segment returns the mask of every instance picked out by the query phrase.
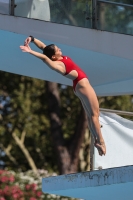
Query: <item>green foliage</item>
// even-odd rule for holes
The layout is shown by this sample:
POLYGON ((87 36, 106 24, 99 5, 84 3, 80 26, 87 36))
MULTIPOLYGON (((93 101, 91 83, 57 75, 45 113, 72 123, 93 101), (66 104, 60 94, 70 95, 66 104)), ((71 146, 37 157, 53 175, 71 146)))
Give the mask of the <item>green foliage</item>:
POLYGON ((80 101, 74 94, 72 87, 67 87, 64 90, 60 84, 60 89, 61 105, 61 114, 62 124, 62 128, 64 136, 64 138, 69 139, 74 133, 75 127, 77 123, 77 117, 79 114, 81 109, 81 105, 80 101))
MULTIPOLYGON (((28 151, 33 159, 35 163, 37 168, 41 168, 47 169, 50 171, 58 171, 56 158, 54 152, 51 136, 49 116, 48 103, 49 99, 45 88, 45 81, 17 75, 3 72, 1 72, 0 75, 1 80, 0 87, 0 96, 9 97, 11 98, 10 102, 8 106, 9 112, 5 111, 5 107, 1 108, 3 112, 0 122, 1 126, 0 127, 0 145, 6 149, 11 146, 10 152, 10 156, 6 156, 2 158, 6 164, 10 169, 14 168, 19 169, 25 171, 31 168, 20 148, 16 143, 12 136, 14 132, 20 140, 25 130, 26 135, 25 138, 24 143, 28 151), (15 160, 16 163, 12 162, 11 155, 15 160)), ((71 87, 62 88, 64 87, 60 84, 59 86, 61 101, 61 114, 62 128, 63 136, 67 144, 74 133, 75 128, 77 123, 77 118, 78 117, 81 109, 81 105, 79 99, 75 96, 71 87)))
MULTIPOLYGON (((131 95, 126 95, 122 96, 116 96, 100 97, 99 100, 100 107, 103 108, 111 109, 116 110, 126 111, 133 112, 133 96, 131 95)), ((132 119, 133 117, 128 116, 124 116, 125 118, 132 119)))
POLYGON ((72 25, 77 26, 86 27, 90 27, 91 25, 91 23, 90 22, 86 20, 86 17, 90 16, 91 8, 91 1, 85 0, 59 0, 55 1, 53 0, 48 1, 50 2, 51 20, 53 22, 59 23, 72 25))
MULTIPOLYGON (((37 168, 42 169, 46 169, 49 171, 54 171, 58 172, 57 166, 57 162, 51 138, 48 104, 49 99, 45 88, 45 81, 3 72, 1 72, 0 75, 1 82, 0 83, 0 97, 4 97, 5 100, 8 96, 12 99, 8 100, 8 105, 2 107, 2 103, 0 109, 2 114, 0 116, 0 146, 5 152, 5 149, 10 149, 10 155, 5 155, 7 156, 1 158, 5 163, 8 168, 11 169, 26 171, 30 168, 29 164, 20 148, 16 143, 12 135, 14 131, 18 138, 22 138, 22 134, 25 130, 26 135, 25 136, 24 143, 35 163, 37 168)), ((81 108, 81 104, 78 98, 74 94, 72 88, 61 85, 59 85, 60 96, 61 100, 61 112, 62 130, 63 136, 67 144, 69 144, 74 133, 78 118, 81 108)), ((104 97, 99 97, 99 103, 101 108, 115 109, 118 110, 133 111, 133 106, 132 102, 133 96, 126 95, 128 96, 104 97)), ((83 142, 87 145, 82 145, 82 155, 81 161, 79 165, 79 171, 85 169, 85 165, 88 169, 88 159, 85 164, 84 156, 89 157, 83 152, 85 149, 89 149, 88 137, 83 142), (81 163, 83 160, 83 164, 81 163)))
MULTIPOLYGON (((98 24, 98 29, 105 30, 109 31, 122 33, 129 34, 133 34, 133 23, 132 25, 133 17, 133 9, 131 8, 126 7, 122 6, 108 4, 104 3, 100 3, 98 7, 98 19, 99 17, 98 24)), ((132 1, 130 0, 116 0, 112 2, 115 2, 127 4, 133 5, 132 1)))
MULTIPOLYGON (((56 166, 52 163, 49 165, 50 160, 52 161, 51 157, 52 153, 52 150, 50 136, 50 126, 48 118, 48 113, 46 99, 45 86, 45 82, 40 80, 30 78, 2 72, 0 73, 1 81, 1 87, 0 96, 4 95, 5 97, 9 95, 11 99, 10 106, 11 110, 8 114, 3 115, 0 121, 1 127, 0 125, 0 130, 1 142, 5 148, 10 144, 12 145, 11 154, 16 160, 20 167, 24 170, 29 168, 28 164, 23 154, 19 148, 16 144, 12 137, 13 131, 20 139, 23 131, 27 132, 26 133, 25 144, 30 153, 34 158, 35 163, 36 163, 38 168, 45 168, 46 166, 50 168, 50 166, 56 166), (38 161, 39 158, 39 163, 38 161)), ((13 165, 6 156, 5 159, 6 165, 11 166, 13 165)))

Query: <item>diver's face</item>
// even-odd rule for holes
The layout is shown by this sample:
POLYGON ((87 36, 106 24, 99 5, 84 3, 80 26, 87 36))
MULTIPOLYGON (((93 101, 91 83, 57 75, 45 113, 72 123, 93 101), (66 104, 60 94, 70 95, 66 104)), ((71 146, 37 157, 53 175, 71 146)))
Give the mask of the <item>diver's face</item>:
POLYGON ((61 49, 56 46, 55 47, 55 55, 52 56, 53 60, 56 60, 62 56, 62 54, 61 49))
POLYGON ((56 46, 55 47, 55 55, 62 55, 61 49, 56 46))

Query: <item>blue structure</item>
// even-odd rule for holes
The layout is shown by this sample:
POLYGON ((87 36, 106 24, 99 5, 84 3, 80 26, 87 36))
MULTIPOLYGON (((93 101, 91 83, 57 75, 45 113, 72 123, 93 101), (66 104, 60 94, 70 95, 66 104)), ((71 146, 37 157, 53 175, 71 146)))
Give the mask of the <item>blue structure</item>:
MULTIPOLYGON (((31 19, 24 18, 5 15, 0 14, 0 26, 1 48, 0 47, 1 61, 0 70, 23 75, 37 78, 56 82, 68 85, 71 85, 71 81, 68 79, 52 71, 42 62, 33 57, 21 52, 19 46, 23 44, 25 38, 29 35, 33 35, 47 44, 54 43, 59 46, 62 50, 64 55, 67 55, 73 58, 73 59, 87 74, 91 83, 95 90, 98 96, 108 96, 112 95, 133 94, 133 87, 128 87, 133 84, 133 67, 133 58, 132 54, 133 50, 133 40, 131 35, 126 35, 115 33, 108 32, 97 30, 59 24, 31 19), (7 50, 9 51, 10 47, 10 56, 8 53, 8 60, 7 57, 7 50)), ((35 46, 30 46, 35 49, 35 46)))
POLYGON ((97 199, 102 200, 127 200, 125 199, 132 200, 133 198, 133 166, 127 166, 125 167, 108 169, 96 171, 86 172, 74 174, 63 175, 61 176, 44 178, 42 182, 42 188, 43 192, 53 194, 72 197, 88 200, 93 200, 97 199))

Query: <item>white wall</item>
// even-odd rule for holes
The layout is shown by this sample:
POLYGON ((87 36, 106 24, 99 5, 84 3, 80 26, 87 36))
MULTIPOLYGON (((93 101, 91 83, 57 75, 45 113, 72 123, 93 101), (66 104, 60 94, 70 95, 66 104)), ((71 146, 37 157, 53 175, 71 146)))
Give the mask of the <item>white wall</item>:
POLYGON ((129 120, 112 113, 107 113, 101 112, 100 115, 99 119, 100 123, 102 126, 101 131, 106 144, 107 151, 105 156, 99 156, 96 147, 94 150, 94 170, 96 170, 100 168, 104 169, 118 167, 124 166, 133 165, 133 121, 129 120))

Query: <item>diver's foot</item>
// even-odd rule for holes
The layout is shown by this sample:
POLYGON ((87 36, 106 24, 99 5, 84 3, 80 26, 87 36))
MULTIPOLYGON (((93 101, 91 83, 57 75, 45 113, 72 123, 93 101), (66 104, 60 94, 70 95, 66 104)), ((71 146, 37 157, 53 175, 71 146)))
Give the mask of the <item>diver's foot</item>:
POLYGON ((94 144, 97 149, 100 156, 107 154, 106 153, 106 146, 104 141, 100 142, 97 142, 97 140, 94 144))

